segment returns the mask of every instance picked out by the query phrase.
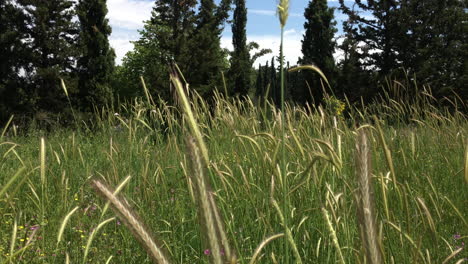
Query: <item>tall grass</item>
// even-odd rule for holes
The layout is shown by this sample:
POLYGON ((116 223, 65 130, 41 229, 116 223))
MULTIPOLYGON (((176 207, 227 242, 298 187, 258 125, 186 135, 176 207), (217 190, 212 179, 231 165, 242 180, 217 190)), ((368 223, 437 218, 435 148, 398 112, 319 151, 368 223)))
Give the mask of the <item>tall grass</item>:
MULTIPOLYGON (((407 81, 388 81, 380 97, 369 106, 336 99, 325 75, 315 65, 300 65, 287 71, 311 70, 318 73, 331 92, 325 95, 325 103, 319 106, 288 104, 284 97, 283 33, 289 13, 289 0, 280 0, 278 9, 281 31, 280 65, 281 83, 281 104, 279 109, 268 100, 269 86, 265 98, 228 99, 224 78, 224 95, 216 91, 210 103, 191 89, 176 64, 172 66, 170 75, 175 105, 153 99, 143 78, 139 78, 145 97, 94 110, 94 118, 83 120, 73 111, 75 131, 57 127, 47 132, 34 125, 28 128, 17 128, 13 115, 0 132, 0 230, 4 236, 0 237, 0 263, 144 263, 150 261, 157 263, 433 263, 462 263, 468 255, 464 247, 468 234, 467 214, 468 152, 466 104, 458 97, 443 98, 444 104, 434 98, 430 89, 407 81)), ((62 80, 62 87, 72 108, 66 86, 62 80)))
MULTIPOLYGON (((89 124, 72 132, 61 129, 46 134, 37 129, 13 131, 13 118, 0 141, 0 212, 0 229, 5 236, 0 240, 0 263, 61 263, 65 262, 110 263, 142 263, 154 258, 158 251, 171 263, 282 263, 286 262, 321 263, 339 262, 382 263, 429 263, 456 262, 468 257, 463 245, 466 240, 468 227, 466 206, 467 122, 465 114, 433 107, 426 92, 420 91, 418 108, 409 108, 403 100, 389 95, 374 105, 364 108, 346 103, 347 119, 326 106, 319 109, 284 104, 284 119, 275 119, 279 110, 267 102, 272 118, 266 118, 264 107, 257 107, 248 99, 242 102, 216 95, 213 104, 209 105, 195 93, 180 99, 181 107, 174 107, 142 98, 95 114, 99 124, 89 124), (90 185, 96 179, 108 186, 119 186, 102 201, 90 185), (115 213, 107 210, 106 202, 116 198, 135 220, 129 220, 112 204, 115 213), (363 144, 361 130, 356 130, 356 123, 366 124, 367 143, 363 144), (284 176, 279 163, 282 143, 285 151, 284 176), (154 243, 140 237, 137 226, 142 226, 154 243), (354 163, 356 158, 361 161, 372 159, 372 169, 363 162, 354 163), (288 209, 284 211, 282 198, 286 193, 288 209), (148 245, 154 244, 159 250, 147 252, 148 245), (368 146, 356 152, 356 146, 368 146)), ((178 77, 174 75, 173 83, 178 84, 178 77)))

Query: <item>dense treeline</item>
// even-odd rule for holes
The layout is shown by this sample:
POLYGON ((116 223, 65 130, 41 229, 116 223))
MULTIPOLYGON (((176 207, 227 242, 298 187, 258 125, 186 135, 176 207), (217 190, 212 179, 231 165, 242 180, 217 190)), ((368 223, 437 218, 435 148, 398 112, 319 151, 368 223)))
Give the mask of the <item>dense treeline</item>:
MULTIPOLYGON (((143 95, 139 76, 144 76, 147 86, 153 97, 171 101, 171 89, 168 77, 169 64, 176 61, 191 87, 207 99, 216 89, 230 96, 253 96, 262 100, 267 98, 279 103, 279 59, 275 57, 265 65, 253 66, 257 58, 272 51, 260 49, 257 43, 248 43, 246 34, 247 12, 245 0, 203 0, 155 0, 151 18, 144 23, 140 39, 134 42, 134 49, 126 55, 121 66, 115 66, 115 54, 108 41, 111 30, 107 18, 106 0, 56 0, 44 1, 22 0, 0 0, 0 120, 4 120, 13 114, 40 119, 70 117, 71 106, 82 113, 116 102, 116 98, 125 99, 143 95), (234 51, 223 50, 219 43, 226 23, 232 23, 234 51), (60 79, 64 79, 68 89, 64 92, 60 79), (232 11, 232 21, 228 20, 232 11)), ((436 99, 457 97, 459 101, 466 102, 468 97, 467 84, 467 2, 463 0, 447 0, 339 1, 339 8, 347 17, 343 24, 344 35, 339 42, 336 37, 337 25, 334 15, 336 10, 328 6, 326 0, 311 0, 304 12, 305 20, 301 59, 290 64, 315 64, 328 76, 332 89, 325 88, 318 76, 311 72, 286 73, 286 99, 298 103, 321 104, 325 92, 353 101, 370 101, 381 93, 389 79, 430 87, 436 99), (339 51, 344 57, 339 61, 335 61, 334 54, 339 51)), ((285 61, 286 71, 290 63, 285 61)))

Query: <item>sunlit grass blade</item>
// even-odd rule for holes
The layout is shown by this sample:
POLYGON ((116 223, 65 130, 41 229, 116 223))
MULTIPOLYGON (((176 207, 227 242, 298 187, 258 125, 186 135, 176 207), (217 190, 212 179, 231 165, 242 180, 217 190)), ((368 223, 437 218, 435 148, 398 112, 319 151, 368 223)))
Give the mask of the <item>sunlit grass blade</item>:
POLYGON ((77 206, 69 212, 64 218, 60 227, 59 230, 57 237, 57 247, 62 239, 62 236, 69 219, 73 213, 74 213, 80 208, 77 206))
MULTIPOLYGON (((129 207, 124 200, 117 198, 113 193, 108 187, 98 180, 93 180, 92 183, 96 189, 106 200, 110 201, 113 207, 115 212, 120 215, 121 218, 125 224, 132 232, 135 238, 139 240, 141 244, 146 250, 150 257, 157 263, 162 263, 164 264, 169 263, 168 259, 152 237, 152 236, 147 229, 139 219, 138 221, 137 215, 131 211, 129 207)), ((115 218, 110 218, 105 221, 112 221, 115 218)))
POLYGON ((13 184, 17 179, 21 177, 21 176, 27 168, 23 167, 16 172, 14 176, 10 178, 6 184, 0 189, 0 200, 2 197, 13 184))
POLYGON ((2 140, 5 134, 8 129, 10 124, 12 121, 14 117, 14 115, 11 115, 9 119, 6 123, 4 127, 0 136, 0 140, 2 140))
POLYGON ((272 241, 276 239, 284 236, 284 233, 280 233, 271 236, 262 241, 258 246, 254 252, 252 258, 249 263, 249 264, 253 264, 256 263, 262 249, 268 244, 272 241))

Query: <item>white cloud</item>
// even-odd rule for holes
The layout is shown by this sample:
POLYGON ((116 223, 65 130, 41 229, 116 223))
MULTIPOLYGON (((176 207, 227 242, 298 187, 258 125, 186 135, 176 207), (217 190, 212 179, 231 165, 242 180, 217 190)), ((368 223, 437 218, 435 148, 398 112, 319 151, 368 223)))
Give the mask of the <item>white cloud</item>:
POLYGON ((154 1, 132 0, 110 0, 107 2, 108 10, 108 17, 110 21, 111 26, 114 28, 133 29, 131 30, 141 29, 143 26, 143 21, 149 19, 151 15, 152 8, 154 4, 154 1))
POLYGON ((115 37, 111 36, 109 39, 110 45, 114 48, 116 55, 116 64, 119 65, 122 63, 123 58, 127 52, 132 50, 133 48, 133 44, 129 42, 134 39, 129 35, 127 36, 121 36, 115 37))
POLYGON ((133 45, 129 42, 140 38, 136 30, 143 28, 143 21, 148 20, 151 16, 151 11, 155 1, 133 0, 110 0, 107 2, 108 10, 108 18, 113 31, 109 39, 111 45, 114 49, 116 53, 116 63, 120 65, 125 54, 129 51, 133 49, 133 45))
MULTIPOLYGON (((284 52, 285 60, 290 62, 291 65, 295 65, 299 57, 302 56, 301 50, 301 46, 302 32, 298 32, 294 29, 285 30, 284 45, 284 52)), ((254 64, 255 68, 259 64, 264 65, 268 61, 270 61, 272 56, 279 56, 280 36, 272 35, 254 35, 252 34, 247 36, 248 38, 248 42, 254 41, 254 42, 258 43, 261 49, 266 49, 268 48, 272 50, 272 53, 266 55, 258 59, 254 64)), ((221 46, 230 50, 233 49, 231 37, 221 37, 221 46)))
POLYGON ((271 16, 276 14, 277 13, 273 10, 269 10, 255 9, 248 9, 248 12, 252 14, 263 15, 267 15, 271 16))
MULTIPOLYGON (((275 10, 257 9, 248 9, 248 13, 252 14, 261 15, 273 16, 276 15, 276 11, 275 10)), ((289 12, 289 16, 294 17, 302 17, 303 15, 304 14, 296 13, 289 12)))
MULTIPOLYGON (((286 29, 284 37, 284 51, 285 61, 289 62, 291 67, 292 66, 296 65, 299 58, 302 57, 302 44, 301 42, 303 37, 304 31, 300 31, 300 32, 295 29, 286 29)), ((257 68, 259 64, 264 65, 268 61, 270 63, 272 56, 279 57, 280 36, 272 35, 248 35, 248 42, 253 41, 258 43, 261 49, 269 48, 273 52, 257 59, 253 66, 257 68)), ((232 41, 232 37, 221 37, 221 46, 230 50, 234 49, 233 48, 232 41)), ((336 48, 334 55, 335 61, 342 60, 344 55, 342 51, 336 48)), ((341 37, 337 39, 338 44, 341 44, 343 40, 341 37)), ((275 59, 275 65, 277 62, 275 59)))

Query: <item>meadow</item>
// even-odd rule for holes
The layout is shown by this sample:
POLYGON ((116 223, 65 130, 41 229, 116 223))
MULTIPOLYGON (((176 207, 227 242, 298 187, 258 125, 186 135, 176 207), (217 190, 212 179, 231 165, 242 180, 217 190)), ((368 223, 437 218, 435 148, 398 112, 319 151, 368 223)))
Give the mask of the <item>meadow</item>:
MULTIPOLYGON (((152 261, 162 263, 451 263, 462 263, 468 256, 463 244, 467 241, 468 127, 466 115, 454 108, 437 107, 429 89, 403 86, 395 81, 380 99, 365 107, 327 96, 329 103, 318 108, 285 105, 284 120, 278 109, 267 101, 227 98, 216 92, 213 102, 208 103, 198 96, 179 94, 180 103, 175 106, 155 101, 149 95, 121 104, 117 108, 96 109, 92 121, 76 118, 74 127, 41 129, 41 124, 33 122, 26 130, 16 126, 14 117, 1 129, 0 146, 0 263, 148 263, 152 261)), ((461 102, 451 101, 459 109, 461 102)))

